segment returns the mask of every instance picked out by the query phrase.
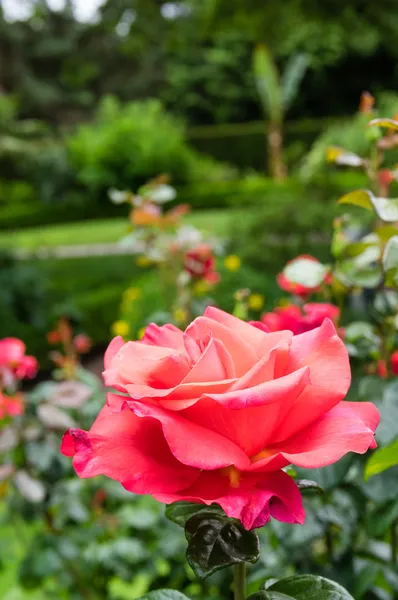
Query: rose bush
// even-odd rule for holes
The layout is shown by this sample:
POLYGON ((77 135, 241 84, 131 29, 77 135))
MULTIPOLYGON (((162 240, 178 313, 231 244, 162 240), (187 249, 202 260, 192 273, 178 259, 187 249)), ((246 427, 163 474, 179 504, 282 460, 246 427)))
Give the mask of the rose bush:
POLYGON ((271 517, 289 523, 303 523, 305 517, 300 493, 294 481, 283 469, 290 464, 308 468, 317 468, 332 464, 348 452, 364 453, 369 447, 375 447, 374 432, 379 420, 378 411, 372 403, 342 402, 350 385, 350 368, 347 352, 331 321, 326 319, 320 327, 295 337, 291 331, 266 332, 217 309, 210 307, 183 331, 171 325, 149 325, 141 342, 126 342, 116 337, 106 351, 104 378, 107 386, 113 386, 119 393, 108 393, 107 401, 89 432, 71 428, 63 437, 61 453, 73 457, 74 468, 81 478, 104 474, 118 481, 130 492, 150 495, 162 502, 169 503, 179 500, 221 505, 227 514, 240 520, 247 529, 263 526, 271 517))
POLYGON ((313 329, 322 325, 325 318, 328 318, 337 326, 340 315, 340 308, 330 303, 306 303, 302 308, 294 303, 287 306, 275 308, 273 312, 264 313, 261 317, 261 321, 267 326, 270 331, 290 330, 296 335, 313 329))

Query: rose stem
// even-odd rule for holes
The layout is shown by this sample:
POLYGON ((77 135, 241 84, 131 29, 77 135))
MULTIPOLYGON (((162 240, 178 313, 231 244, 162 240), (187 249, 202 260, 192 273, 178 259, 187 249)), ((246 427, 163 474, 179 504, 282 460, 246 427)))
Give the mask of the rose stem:
POLYGON ((234 600, 245 600, 246 593, 246 564, 243 562, 235 565, 234 578, 234 600))
POLYGON ((391 561, 392 565, 395 565, 397 558, 397 550, 398 544, 397 531, 397 527, 398 521, 396 520, 395 519, 391 526, 391 561))

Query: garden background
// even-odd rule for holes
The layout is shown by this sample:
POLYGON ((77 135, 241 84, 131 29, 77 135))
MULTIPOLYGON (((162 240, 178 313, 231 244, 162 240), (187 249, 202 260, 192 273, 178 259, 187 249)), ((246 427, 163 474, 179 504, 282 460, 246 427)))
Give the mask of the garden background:
MULTIPOLYGON (((165 321, 166 298, 159 286, 159 272, 154 255, 136 252, 129 238, 138 226, 118 192, 146 195, 145 185, 154 180, 176 192, 166 205, 169 211, 185 203, 191 210, 180 219, 187 232, 196 228, 211 246, 219 279, 211 289, 193 289, 193 317, 209 296, 220 307, 255 319, 288 301, 275 278, 289 259, 307 253, 326 263, 332 262, 331 243, 335 219, 343 213, 336 199, 368 184, 365 172, 336 166, 326 150, 337 146, 361 156, 369 152, 373 140, 366 136, 362 92, 374 95, 378 116, 393 118, 398 111, 398 15, 394 1, 242 0, 107 0, 82 13, 84 1, 2 0, 0 12, 0 338, 19 337, 39 362, 38 387, 26 382, 27 415, 33 419, 36 409, 48 401, 55 352, 48 335, 64 325, 90 338, 90 348, 83 349, 79 380, 92 391, 89 402, 66 406, 73 413, 41 415, 41 435, 27 440, 15 463, 28 464, 35 481, 44 482, 44 497, 30 483, 17 486, 0 478, 0 597, 5 600, 43 600, 47 598, 132 600, 157 587, 176 587, 196 598, 227 598, 230 584, 221 572, 199 584, 184 563, 184 546, 178 529, 165 521, 161 507, 148 498, 132 497, 110 480, 79 481, 58 451, 61 433, 72 421, 89 426, 104 395, 100 379, 103 351, 115 333, 136 340, 150 320, 165 321)), ((263 557, 248 579, 253 586, 261 578, 310 571, 325 574, 346 586, 357 600, 390 600, 398 596, 397 566, 398 466, 367 481, 357 479, 364 462, 353 463, 350 457, 317 473, 326 495, 312 498, 307 524, 288 529, 278 522, 262 531, 263 557)), ((377 400, 394 423, 398 388, 392 377, 386 381, 371 365, 366 374, 361 365, 350 398, 377 400)), ((350 302, 344 326, 352 315, 363 323, 355 366, 365 357, 376 363, 379 356, 367 348, 374 340, 365 325, 370 319, 362 302, 350 302)), ((178 325, 186 320, 184 300, 169 313, 178 325)), ((380 435, 386 446, 397 437, 398 431, 385 426, 380 435)), ((353 297, 360 297, 367 282, 355 282, 353 297)), ((391 197, 397 195, 398 185, 394 177, 388 183, 391 197)))

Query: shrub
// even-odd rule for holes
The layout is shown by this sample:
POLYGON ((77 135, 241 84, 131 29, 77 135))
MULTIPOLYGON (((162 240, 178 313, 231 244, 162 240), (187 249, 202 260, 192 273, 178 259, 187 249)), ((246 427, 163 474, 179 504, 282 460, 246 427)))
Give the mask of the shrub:
MULTIPOLYGON (((101 102, 94 123, 81 125, 67 142, 72 163, 77 173, 78 180, 87 187, 90 192, 100 197, 109 187, 135 189, 153 177, 163 173, 169 174, 175 184, 191 181, 197 171, 198 154, 185 142, 183 123, 165 111, 159 101, 153 99, 121 105, 114 97, 107 97, 101 102)), ((206 163, 207 172, 214 163, 209 158, 206 163)))

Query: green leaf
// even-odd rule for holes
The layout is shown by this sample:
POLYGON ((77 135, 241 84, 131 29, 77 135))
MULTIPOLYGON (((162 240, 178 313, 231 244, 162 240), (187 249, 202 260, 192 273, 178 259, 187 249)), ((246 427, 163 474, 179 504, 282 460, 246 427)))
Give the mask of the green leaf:
POLYGON ((380 449, 376 450, 371 456, 366 465, 365 470, 365 478, 368 479, 368 478, 381 473, 386 470, 398 464, 398 439, 390 445, 380 449))
POLYGON ((345 195, 337 201, 340 204, 346 204, 359 206, 368 210, 375 212, 382 221, 392 223, 398 221, 398 199, 391 199, 380 197, 376 197, 370 190, 357 190, 345 195))
POLYGON ((255 563, 259 557, 259 540, 257 534, 253 531, 247 531, 240 522, 216 512, 212 513, 199 513, 190 518, 185 524, 185 534, 188 541, 187 558, 191 567, 199 578, 205 578, 220 569, 242 562, 250 562, 255 563))
POLYGON ((152 591, 144 595, 136 600, 188 600, 188 597, 181 593, 175 590, 169 589, 162 589, 158 590, 152 591))
POLYGON ((389 239, 385 247, 383 255, 383 266, 385 271, 389 271, 390 269, 394 269, 398 268, 398 234, 389 239))
POLYGON ((248 600, 282 600, 286 598, 297 600, 354 600, 350 594, 341 586, 337 583, 323 577, 312 575, 299 575, 280 580, 276 583, 270 586, 266 591, 262 591, 252 595, 248 600))
POLYGON ((374 507, 367 515, 367 532, 372 537, 376 537, 383 536, 384 534, 389 528, 393 522, 395 522, 398 517, 398 500, 393 500, 374 507))
POLYGON ((307 469, 295 467, 295 470, 298 476, 304 478, 311 477, 315 479, 322 490, 330 490, 337 486, 344 478, 350 467, 353 459, 352 455, 348 454, 336 463, 323 468, 313 469, 307 469))
POLYGON ((380 423, 376 431, 376 438, 379 445, 384 446, 391 444, 397 437, 398 404, 398 382, 394 380, 386 385, 384 392, 382 401, 377 406, 380 413, 380 423))
POLYGON ((398 121, 394 120, 395 119, 383 118, 372 119, 368 124, 368 127, 375 126, 382 127, 386 127, 392 130, 398 131, 398 121))
POLYGON ((322 494, 324 493, 324 489, 316 482, 311 480, 306 479, 296 480, 296 484, 300 491, 313 490, 314 490, 319 493, 322 494))
POLYGON ((193 516, 199 513, 212 514, 216 513, 221 515, 225 515, 224 511, 218 505, 214 504, 210 506, 206 506, 202 504, 180 501, 178 501, 166 506, 165 514, 167 518, 181 527, 185 527, 186 522, 193 516))
POLYGON ((258 45, 255 49, 253 55, 253 69, 256 86, 264 111, 269 117, 271 121, 276 121, 280 122, 282 119, 282 104, 281 89, 278 71, 275 63, 269 50, 263 45, 258 45))
POLYGON ((303 79, 308 66, 308 57, 304 54, 300 53, 291 56, 288 61, 281 79, 282 93, 282 99, 283 105, 285 112, 291 106, 297 96, 300 85, 303 79))
POLYGON ((309 287, 317 287, 324 281, 325 277, 329 271, 329 267, 316 261, 305 258, 297 258, 286 265, 286 266, 283 272, 285 276, 289 281, 309 287))

